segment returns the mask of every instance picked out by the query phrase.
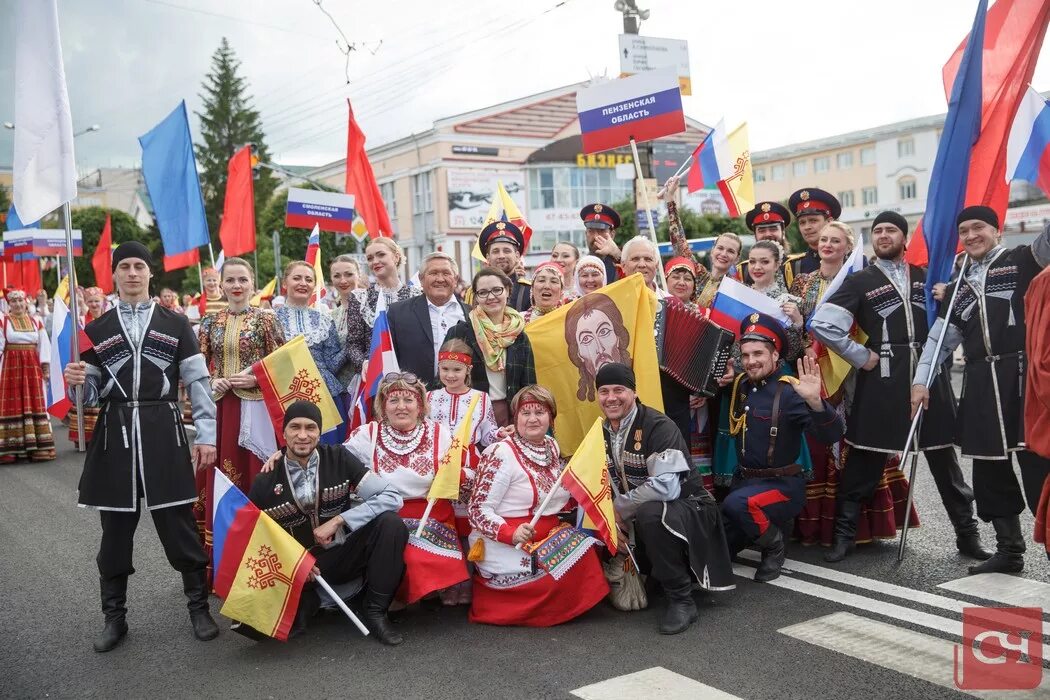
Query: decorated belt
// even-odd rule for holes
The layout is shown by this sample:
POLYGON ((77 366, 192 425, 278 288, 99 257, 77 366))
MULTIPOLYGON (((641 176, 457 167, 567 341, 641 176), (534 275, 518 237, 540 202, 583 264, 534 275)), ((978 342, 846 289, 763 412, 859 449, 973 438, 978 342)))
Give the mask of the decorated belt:
POLYGON ((1023 357, 1025 353, 1023 350, 1020 350, 993 355, 989 355, 978 358, 966 358, 965 362, 968 364, 973 364, 983 362, 992 363, 1004 359, 1012 357, 1023 357))
POLYGON ((16 343, 9 343, 6 345, 6 349, 11 350, 36 350, 38 346, 36 344, 16 343))
POLYGON ((743 478, 770 478, 784 476, 794 476, 802 473, 802 467, 798 464, 791 464, 786 466, 777 468, 755 469, 743 467, 739 467, 738 471, 743 478))

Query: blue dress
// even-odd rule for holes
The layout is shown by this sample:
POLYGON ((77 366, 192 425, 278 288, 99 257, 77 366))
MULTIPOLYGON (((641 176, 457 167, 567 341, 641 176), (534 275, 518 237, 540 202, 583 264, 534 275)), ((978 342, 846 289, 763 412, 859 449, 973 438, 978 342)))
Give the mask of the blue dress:
POLYGON ((348 359, 346 346, 340 342, 337 330, 331 318, 312 308, 285 305, 276 310, 276 315, 284 330, 285 336, 289 340, 298 335, 304 336, 312 356, 343 419, 343 424, 335 430, 326 431, 321 438, 322 444, 341 444, 344 440, 347 428, 347 389, 339 380, 336 375, 348 359))

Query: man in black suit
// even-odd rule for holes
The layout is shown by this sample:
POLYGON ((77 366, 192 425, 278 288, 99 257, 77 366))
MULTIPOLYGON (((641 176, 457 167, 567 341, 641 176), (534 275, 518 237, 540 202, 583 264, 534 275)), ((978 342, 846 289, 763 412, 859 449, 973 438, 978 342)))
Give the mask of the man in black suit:
POLYGON ((435 252, 424 257, 419 274, 423 294, 392 304, 388 310, 388 319, 394 352, 401 370, 414 373, 428 386, 435 384, 438 349, 444 341, 447 330, 459 322, 466 319, 470 309, 455 297, 454 292, 457 281, 457 275, 454 260, 447 253, 435 252))

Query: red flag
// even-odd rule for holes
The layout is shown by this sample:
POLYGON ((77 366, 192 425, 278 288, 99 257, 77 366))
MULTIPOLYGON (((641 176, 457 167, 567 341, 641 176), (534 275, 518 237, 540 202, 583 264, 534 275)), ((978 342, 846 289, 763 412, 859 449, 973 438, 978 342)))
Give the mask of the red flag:
POLYGON ((195 248, 194 249, 173 255, 165 255, 163 261, 165 271, 167 272, 192 266, 200 263, 199 249, 195 248))
POLYGON ((229 160, 223 215, 220 226, 219 235, 222 250, 229 257, 241 255, 256 250, 256 235, 251 146, 245 146, 229 160))
POLYGON ((4 258, 4 286, 9 289, 21 289, 30 297, 34 296, 42 287, 42 282, 39 262, 36 258, 22 261, 10 261, 4 258))
POLYGON ((92 267, 94 271, 96 285, 105 293, 109 295, 113 290, 112 263, 112 241, 111 216, 107 211, 105 222, 96 248, 92 256, 92 267))
POLYGON ((348 127, 346 175, 345 192, 355 196, 354 208, 364 221, 369 235, 373 237, 380 236, 393 237, 393 229, 384 203, 374 176, 374 172, 365 152, 365 136, 354 119, 352 108, 348 99, 349 116, 348 127))

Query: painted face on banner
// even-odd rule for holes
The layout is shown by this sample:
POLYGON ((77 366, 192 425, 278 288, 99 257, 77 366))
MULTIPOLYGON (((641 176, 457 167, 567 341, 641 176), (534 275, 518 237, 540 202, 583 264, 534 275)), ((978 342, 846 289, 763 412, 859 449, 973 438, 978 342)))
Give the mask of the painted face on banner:
POLYGON ((630 348, 630 336, 624 325, 621 313, 611 298, 601 293, 594 293, 577 300, 572 306, 565 319, 565 338, 568 348, 569 358, 578 369, 580 376, 577 398, 582 401, 595 401, 594 381, 598 370, 606 363, 615 362, 631 365, 630 348))

